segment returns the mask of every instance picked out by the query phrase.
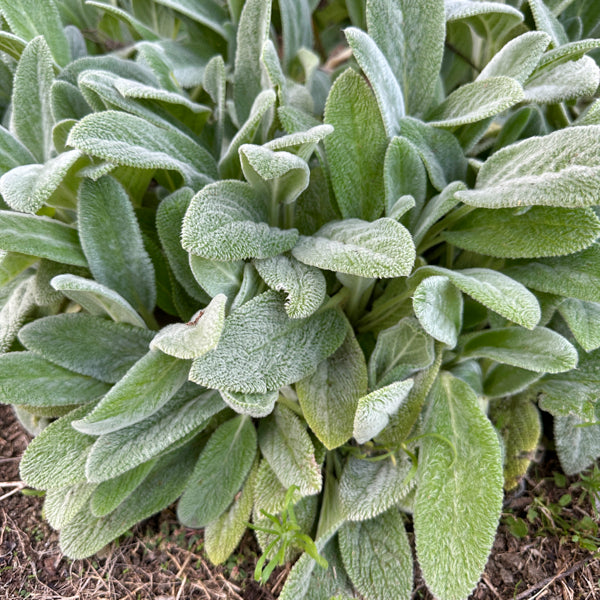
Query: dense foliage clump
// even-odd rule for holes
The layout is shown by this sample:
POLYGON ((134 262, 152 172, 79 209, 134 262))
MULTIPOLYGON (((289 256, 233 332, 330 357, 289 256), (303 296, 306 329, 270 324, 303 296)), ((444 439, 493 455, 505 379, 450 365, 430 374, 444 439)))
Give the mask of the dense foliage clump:
POLYGON ((413 558, 404 523, 412 513, 418 562, 431 593, 443 600, 464 600, 478 582, 494 539, 504 490, 518 486, 540 437, 540 410, 553 416, 555 446, 566 474, 581 472, 600 455, 600 102, 593 99, 599 85, 600 5, 594 0, 427 0, 114 0, 0 0, 0 196, 0 402, 13 404, 21 420, 36 434, 20 465, 26 485, 45 491, 45 518, 60 531, 61 547, 70 558, 90 556, 139 521, 175 501, 182 524, 205 529, 206 553, 215 564, 226 560, 251 525, 264 552, 256 576, 265 580, 275 565, 305 551, 291 572, 281 598, 409 599, 413 587, 413 558))

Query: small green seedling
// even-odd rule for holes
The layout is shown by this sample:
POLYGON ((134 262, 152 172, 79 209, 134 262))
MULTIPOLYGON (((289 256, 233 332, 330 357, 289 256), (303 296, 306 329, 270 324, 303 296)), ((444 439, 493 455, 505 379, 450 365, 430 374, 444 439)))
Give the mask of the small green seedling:
POLYGON ((278 515, 273 515, 261 509, 261 514, 270 520, 273 525, 272 527, 265 527, 253 524, 247 524, 250 528, 267 534, 276 536, 267 546, 257 562, 254 574, 255 580, 265 585, 274 569, 278 566, 283 566, 285 562, 286 551, 291 547, 305 552, 310 556, 324 569, 328 568, 328 561, 321 556, 315 543, 307 534, 303 533, 297 521, 293 506, 293 500, 295 493, 299 490, 298 486, 293 485, 286 492, 283 511, 278 515), (266 565, 265 563, 270 555, 271 557, 266 565))

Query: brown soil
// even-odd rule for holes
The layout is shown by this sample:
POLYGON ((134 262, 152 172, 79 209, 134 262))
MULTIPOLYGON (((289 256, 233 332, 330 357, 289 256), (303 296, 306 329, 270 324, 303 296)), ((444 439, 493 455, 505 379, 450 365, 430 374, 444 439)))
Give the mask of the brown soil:
MULTIPOLYGON (((88 560, 71 561, 62 556, 58 548, 57 536, 41 518, 42 498, 21 494, 17 487, 6 484, 19 481, 18 461, 30 439, 14 419, 10 407, 0 406, 0 569, 0 600, 27 598, 34 600, 217 600, 275 600, 289 569, 281 569, 274 573, 268 586, 260 587, 252 579, 257 550, 253 537, 247 534, 234 557, 224 566, 214 568, 203 555, 201 532, 179 526, 172 510, 168 509, 141 524, 98 557, 88 560)), ((520 539, 515 537, 505 524, 501 525, 485 574, 473 595, 473 600, 593 600, 600 599, 600 560, 573 540, 574 533, 563 525, 560 533, 535 530, 542 526, 541 518, 530 523, 528 535, 520 539)), ((552 473, 559 470, 557 463, 550 456, 526 481, 526 492, 507 501, 504 514, 525 520, 532 506, 547 506, 558 501, 565 492, 554 485, 552 473)), ((579 504, 572 490, 573 502, 561 510, 559 519, 564 518, 570 523, 592 513, 588 504, 579 504)), ((412 600, 432 600, 417 572, 417 584, 412 600)), ((544 523, 556 524, 551 513, 544 523)))

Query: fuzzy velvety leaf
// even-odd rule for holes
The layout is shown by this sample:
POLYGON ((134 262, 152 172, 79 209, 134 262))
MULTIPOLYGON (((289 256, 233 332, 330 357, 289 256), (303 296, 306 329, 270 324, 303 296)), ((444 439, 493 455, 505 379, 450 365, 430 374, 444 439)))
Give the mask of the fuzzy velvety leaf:
POLYGON ((39 260, 34 257, 16 253, 0 251, 0 305, 4 305, 10 295, 13 291, 15 286, 24 278, 28 268, 39 260))
POLYGON ((497 364, 487 371, 483 384, 483 393, 490 398, 502 398, 516 394, 525 390, 543 375, 532 371, 509 365, 497 364))
POLYGON ((10 28, 14 34, 28 41, 43 35, 55 60, 59 65, 64 66, 72 60, 69 44, 62 25, 59 11, 54 0, 46 0, 40 3, 35 0, 1 0, 0 9, 10 28))
POLYGON ((82 420, 76 422, 74 426, 80 431, 94 435, 109 433, 139 422, 155 413, 174 395, 187 379, 190 362, 171 357, 158 351, 150 351, 133 365, 126 374, 105 396, 92 413, 82 420))
POLYGON ((155 271, 144 246, 140 229, 131 203, 124 188, 112 177, 102 177, 98 181, 84 180, 79 193, 78 212, 78 222, 82 246, 94 278, 100 283, 116 291, 143 315, 148 315, 153 311, 156 299, 155 271))
POLYGON ((259 195, 263 195, 275 202, 287 204, 293 203, 309 184, 310 172, 307 163, 301 158, 288 152, 274 152, 267 148, 250 144, 243 144, 239 150, 242 169, 245 177, 259 195))
POLYGON ((339 490, 339 497, 345 518, 351 521, 362 521, 374 518, 397 504, 407 496, 416 483, 414 478, 407 479, 412 465, 407 456, 399 456, 394 463, 389 459, 375 462, 349 457, 341 476, 339 490))
POLYGON ((194 194, 190 188, 182 188, 162 200, 156 212, 156 225, 161 244, 166 255, 173 273, 178 281, 190 296, 204 304, 208 301, 207 296, 196 281, 190 268, 188 253, 181 247, 181 229, 186 211, 194 194))
POLYGON ((591 424, 587 421, 574 415, 568 416, 555 416, 554 421, 554 434, 557 452, 563 471, 568 475, 574 475, 581 472, 591 465, 600 455, 600 424, 591 424))
POLYGON ((593 96, 600 82, 600 69, 592 57, 584 56, 579 60, 547 65, 537 71, 527 80, 524 90, 524 98, 527 102, 543 104, 551 104, 576 99, 582 96, 593 96))
POLYGON ((482 573, 494 540, 502 506, 503 492, 502 458, 497 434, 479 406, 476 395, 467 384, 444 372, 437 380, 430 394, 431 402, 423 431, 437 434, 423 438, 419 455, 418 481, 414 510, 414 524, 418 559, 427 585, 434 595, 449 600, 463 600, 471 593, 482 573))
POLYGON ((402 379, 414 371, 425 368, 432 363, 434 358, 433 341, 421 327, 415 319, 406 318, 401 320, 395 325, 382 331, 378 336, 376 345, 370 357, 368 370, 370 387, 374 389, 402 379))
POLYGON ((400 86, 385 56, 371 37, 366 33, 352 26, 344 31, 355 58, 368 79, 376 96, 380 111, 388 137, 393 137, 399 133, 399 119, 405 116, 404 100, 400 86))
POLYGON ((443 232, 444 239, 458 247, 485 255, 506 258, 534 258, 570 254, 591 246, 600 234, 600 221, 591 208, 572 209, 556 207, 534 206, 525 212, 515 209, 499 209, 492 211, 484 209, 476 209, 458 222, 448 231, 443 232))
POLYGON ((87 482, 79 483, 64 488, 47 490, 45 496, 43 510, 44 517, 53 529, 61 529, 74 519, 78 514, 87 504, 93 493, 96 488, 96 484, 91 484, 87 482))
POLYGON ((61 314, 35 320, 21 329, 18 336, 26 348, 39 354, 49 361, 77 373, 90 376, 108 383, 114 383, 120 379, 130 367, 146 353, 153 334, 148 330, 122 323, 116 323, 105 319, 83 314, 61 314))
POLYGON ((4 289, 7 294, 6 301, 2 306, 0 310, 0 354, 9 351, 26 319, 35 308, 35 300, 33 289, 34 279, 29 278, 20 282, 12 289, 8 290, 4 289))
POLYGON ((431 126, 418 120, 407 117, 401 120, 401 135, 414 145, 424 164, 431 182, 435 189, 442 191, 450 182, 466 179, 467 162, 462 149, 456 137, 449 132, 431 126))
POLYGON ((269 226, 267 199, 257 194, 250 185, 237 181, 220 181, 204 188, 192 199, 184 220, 182 232, 182 245, 187 251, 206 259, 221 261, 233 261, 253 257, 264 258, 277 255, 292 248, 298 239, 297 229, 285 230, 269 226))
POLYGON ((93 493, 90 500, 90 510, 94 516, 101 517, 110 513, 118 507, 144 480, 155 465, 156 460, 152 460, 141 464, 113 479, 98 484, 93 493))
POLYGON ((181 493, 190 475, 197 454, 193 446, 187 446, 162 458, 143 482, 112 513, 103 517, 94 517, 88 508, 83 509, 74 519, 63 528, 60 537, 60 545, 63 552, 73 559, 87 557, 97 552, 108 543, 126 531, 136 523, 161 510, 176 500, 181 493))
POLYGON ((344 444, 352 436, 355 414, 359 398, 367 393, 367 371, 364 355, 354 335, 349 332, 344 342, 335 353, 320 363, 313 374, 297 382, 295 387, 304 416, 312 431, 329 450, 344 444))
POLYGON ((568 37, 562 25, 543 0, 529 0, 529 4, 537 29, 545 32, 551 37, 553 45, 558 47, 568 42, 568 37))
POLYGON ((516 327, 507 327, 488 330, 466 336, 462 348, 462 357, 487 358, 502 363, 538 372, 557 373, 568 371, 576 367, 578 359, 577 351, 565 338, 550 329, 539 327, 529 331, 516 327))
POLYGON ((239 149, 243 144, 252 142, 255 136, 260 124, 265 116, 268 115, 276 100, 276 95, 274 91, 270 89, 261 92, 254 101, 249 115, 247 119, 240 128, 229 144, 225 153, 219 162, 219 170, 222 179, 237 178, 240 174, 240 166, 239 149))
POLYGON ((415 314, 424 330, 435 339, 439 340, 451 348, 455 346, 462 326, 462 319, 463 301, 461 292, 453 285, 447 277, 441 276, 434 276, 424 279, 417 287, 413 296, 413 305, 415 314))
POLYGON ((487 78, 463 85, 447 97, 429 116, 430 124, 439 127, 453 127, 481 121, 498 114, 509 108, 523 99, 524 95, 521 85, 512 77, 499 76, 487 78))
POLYGON ((158 4, 171 8, 183 14, 196 22, 206 26, 224 37, 227 37, 227 33, 224 27, 224 23, 228 17, 227 12, 220 3, 213 0, 206 0, 202 2, 195 0, 156 0, 158 4))
POLYGON ((133 80, 124 78, 117 78, 114 83, 114 86, 123 97, 144 100, 151 100, 171 108, 178 107, 182 107, 191 113, 196 121, 195 127, 199 127, 199 123, 210 116, 211 111, 208 107, 191 101, 186 95, 152 86, 133 80))
POLYGON ((8 205, 17 211, 35 214, 58 188, 70 169, 82 154, 77 150, 65 152, 50 160, 43 165, 33 164, 16 167, 3 175, 0 179, 0 192, 8 205))
POLYGON ((112 479, 159 455, 202 429, 209 419, 225 407, 217 391, 207 391, 190 383, 184 385, 178 393, 166 405, 149 417, 133 425, 98 437, 90 452, 86 466, 86 473, 89 480, 99 482, 112 479))
POLYGON ((109 161, 114 164, 146 169, 167 169, 179 171, 187 184, 194 188, 199 188, 217 178, 217 168, 214 160, 207 150, 182 133, 172 129, 164 129, 148 122, 140 117, 123 112, 109 110, 86 116, 71 129, 66 143, 89 154, 109 161))
POLYGON ((225 316, 225 306, 228 298, 223 294, 219 294, 202 310, 191 318, 190 322, 183 324, 177 323, 166 326, 156 335, 150 344, 150 348, 160 350, 166 354, 182 359, 190 359, 199 357, 216 347, 219 341, 224 324, 225 316))
POLYGON ((323 269, 364 277, 392 278, 409 275, 412 270, 415 258, 415 248, 411 235, 405 227, 390 218, 382 218, 370 223, 359 219, 347 219, 326 224, 311 237, 303 236, 292 250, 294 257, 304 263, 323 269))
POLYGON ((18 61, 20 58, 27 44, 25 40, 21 37, 3 30, 0 34, 0 47, 1 51, 18 61))
POLYGON ((84 467, 89 450, 95 438, 81 433, 72 428, 71 422, 84 416, 90 411, 90 406, 82 406, 53 422, 31 441, 20 463, 20 475, 29 486, 40 489, 58 489, 86 481, 84 467))
POLYGON ((246 121, 250 115, 253 102, 262 90, 260 57, 264 43, 268 37, 272 0, 247 0, 242 11, 237 30, 237 39, 235 61, 234 84, 233 96, 237 119, 240 124, 246 121))
POLYGON ((117 322, 128 323, 142 328, 146 327, 144 321, 127 301, 116 292, 107 287, 92 280, 69 274, 55 276, 50 282, 54 289, 58 290, 93 315, 107 315, 117 322))
POLYGON ((208 387, 246 393, 265 393, 297 381, 312 372, 320 362, 334 352, 342 343, 346 335, 346 322, 337 310, 329 310, 304 319, 290 319, 285 311, 281 295, 275 292, 267 292, 247 302, 226 318, 225 325, 219 344, 215 349, 194 361, 190 374, 190 379, 208 387))
POLYGON ((294 58, 302 47, 307 48, 313 48, 313 38, 311 18, 311 8, 309 4, 309 0, 281 0, 279 4, 280 9, 283 34, 283 63, 284 69, 288 70, 290 63, 294 58))
POLYGON ((403 517, 398 509, 392 509, 374 519, 362 522, 347 522, 339 530, 339 544, 344 565, 355 588, 363 597, 381 600, 410 600, 413 587, 413 563, 412 552, 404 525, 403 517))
POLYGON ((498 30, 498 34, 502 34, 512 29, 517 24, 523 20, 523 16, 521 12, 512 6, 498 2, 487 1, 483 3, 478 0, 446 0, 445 5, 447 22, 453 22, 464 20, 468 22, 481 35, 489 34, 489 28, 495 26, 498 30), (506 31, 502 23, 503 17, 506 22, 506 31))
POLYGON ((590 39, 581 39, 563 44, 548 51, 542 56, 536 72, 550 65, 562 64, 571 60, 576 60, 593 50, 600 47, 600 40, 595 37, 590 39))
POLYGON ((204 530, 204 549, 210 561, 215 565, 225 562, 235 550, 247 528, 250 518, 254 501, 254 488, 257 472, 256 466, 251 472, 243 486, 240 496, 235 498, 229 509, 216 519, 207 524, 204 530))
POLYGON ((352 69, 348 69, 335 80, 328 97, 325 112, 324 121, 334 127, 334 132, 324 140, 326 154, 331 170, 332 184, 340 211, 345 218, 355 218, 371 221, 379 217, 384 209, 383 165, 387 143, 387 136, 374 94, 365 80, 352 69))
POLYGON ((548 258, 534 262, 530 261, 514 264, 505 269, 504 273, 531 288, 540 291, 592 302, 600 302, 600 244, 596 244, 578 253, 560 257, 548 258))
POLYGON ((3 174, 18 166, 36 163, 35 159, 28 149, 14 136, 4 127, 0 126, 0 174, 5 175, 3 174))
POLYGON ((127 24, 130 30, 135 31, 135 33, 144 39, 149 40, 157 40, 161 38, 151 29, 147 27, 138 19, 128 12, 117 7, 106 3, 102 1, 90 0, 86 0, 86 5, 95 7, 106 12, 127 24))
POLYGON ((404 94, 408 114, 421 115, 427 111, 432 100, 441 66, 444 51, 445 25, 444 1, 438 0, 424 5, 406 0, 370 0, 367 4, 367 15, 368 31, 387 59, 404 94))
POLYGON ((504 76, 513 78, 522 85, 538 64, 545 50, 550 42, 550 37, 546 33, 539 31, 530 31, 519 36, 505 44, 501 50, 495 54, 476 79, 480 81, 492 77, 504 76))
POLYGON ((411 195, 418 206, 422 206, 426 197, 427 181, 427 175, 424 165, 416 148, 410 141, 400 136, 392 139, 387 149, 384 164, 384 178, 386 209, 385 213, 387 217, 400 197, 411 195))
POLYGON ((325 278, 320 270, 301 263, 292 257, 280 255, 271 258, 255 260, 254 264, 259 274, 271 289, 278 291, 285 291, 287 295, 287 300, 285 305, 286 311, 291 318, 305 318, 314 313, 324 301, 326 293, 326 283, 325 278))
POLYGON ((600 126, 590 125, 563 129, 542 137, 533 137, 501 149, 490 157, 482 166, 477 175, 476 189, 458 192, 457 197, 466 204, 486 208, 497 208, 542 205, 570 208, 590 206, 600 203, 600 153, 597 148, 597 140, 600 133, 600 126))
POLYGON ((101 397, 110 388, 106 384, 90 377, 79 375, 51 363, 31 352, 11 352, 0 356, 0 399, 3 403, 16 404, 26 404, 32 406, 67 406, 90 402, 101 397))
POLYGON ((390 416, 394 414, 406 399, 415 382, 411 379, 399 381, 378 389, 359 399, 354 419, 353 436, 359 444, 363 444, 375 437, 388 425, 390 416))
POLYGON ((440 267, 426 266, 417 270, 408 282, 414 286, 427 277, 433 275, 444 275, 460 290, 471 297, 502 316, 529 329, 533 329, 540 319, 541 311, 536 297, 522 285, 501 273, 489 269, 475 268, 453 271, 440 267))
POLYGON ((541 421, 538 409, 528 398, 516 395, 510 398, 504 398, 490 403, 490 418, 504 439, 504 486, 507 491, 514 490, 527 471, 536 450, 541 434, 541 421))
POLYGON ((78 266, 88 266, 80 245, 78 233, 76 229, 56 220, 45 217, 0 210, 0 229, 2 233, 0 240, 0 249, 45 258, 57 262, 78 266))
POLYGON ((194 277, 197 282, 201 287, 210 297, 214 297, 219 294, 223 294, 230 298, 234 297, 237 293, 242 283, 245 266, 244 261, 225 262, 221 261, 213 261, 191 254, 189 257, 189 264, 194 277))
POLYGON ((52 147, 52 134, 53 118, 51 108, 51 97, 50 90, 54 76, 53 63, 51 54, 44 37, 37 37, 30 42, 24 50, 16 70, 13 89, 10 128, 24 145, 30 150, 37 162, 42 163, 50 158, 52 147))
POLYGON ((317 564, 312 572, 308 589, 304 600, 329 600, 332 598, 351 598, 355 593, 353 589, 352 584, 345 570, 340 553, 335 540, 331 540, 323 548, 320 553, 329 565, 327 569, 317 564))
POLYGON ((327 136, 333 132, 333 126, 324 124, 322 125, 316 125, 304 131, 299 131, 275 138, 265 143, 263 147, 273 151, 287 150, 289 152, 293 152, 306 161, 310 158, 318 144, 327 136))
POLYGON ((225 403, 231 408, 238 413, 248 415, 254 418, 261 418, 267 416, 273 411, 275 404, 279 396, 279 391, 268 392, 264 394, 245 394, 220 390, 220 393, 225 403))
POLYGON ((317 493, 321 490, 322 482, 321 472, 316 460, 314 446, 301 420, 290 410, 282 406, 278 405, 272 415, 262 421, 259 430, 259 443, 262 454, 284 487, 288 488, 293 485, 297 485, 302 495, 312 495, 317 493))
POLYGON ((570 298, 561 303, 558 310, 567 323, 575 338, 585 351, 589 352, 600 347, 600 303, 588 302, 570 298))
POLYGON ((240 489, 250 470, 255 459, 257 439, 254 425, 249 417, 240 415, 226 422, 215 431, 202 452, 187 486, 178 504, 177 513, 179 520, 188 527, 203 527, 220 516, 228 507, 240 489))

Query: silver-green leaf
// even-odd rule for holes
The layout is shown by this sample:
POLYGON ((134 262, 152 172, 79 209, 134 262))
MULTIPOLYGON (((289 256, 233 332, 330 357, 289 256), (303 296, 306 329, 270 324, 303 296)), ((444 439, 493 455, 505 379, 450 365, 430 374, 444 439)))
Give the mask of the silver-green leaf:
POLYGON ((219 294, 202 310, 197 313, 191 318, 189 323, 182 324, 178 323, 168 325, 159 332, 151 342, 150 348, 160 350, 166 354, 182 359, 191 359, 199 357, 216 347, 220 339, 225 319, 225 309, 227 298, 224 294, 219 294))
POLYGON ((149 417, 135 424, 97 438, 89 454, 86 465, 86 476, 90 481, 101 482, 115 478, 163 453, 172 447, 177 446, 202 429, 211 417, 226 407, 216 391, 207 391, 189 382, 162 408, 149 417))
POLYGON ((78 207, 78 221, 82 246, 88 260, 89 267, 96 281, 116 291, 123 297, 143 316, 151 315, 156 299, 155 271, 149 256, 145 249, 140 228, 133 207, 125 190, 114 178, 106 176, 97 181, 85 180, 80 188, 78 207))
POLYGON ((52 363, 32 352, 11 352, 0 355, 0 402, 14 404, 26 404, 30 406, 44 407, 69 406, 90 402, 96 400, 105 394, 109 388, 107 384, 87 376, 79 375, 52 363))
POLYGON ((293 485, 298 486, 301 495, 312 495, 318 493, 322 486, 322 474, 316 460, 314 446, 302 422, 291 410, 279 405, 271 416, 261 422, 259 430, 259 441, 261 452, 284 487, 288 488, 293 485))
POLYGON ((533 371, 551 373, 560 373, 576 368, 578 360, 578 353, 569 341, 554 331, 543 327, 537 327, 530 331, 515 326, 489 330, 467 335, 462 345, 462 357, 487 358, 498 362, 533 371))
POLYGON ((108 110, 86 116, 71 129, 66 143, 88 154, 110 161, 114 164, 133 167, 140 169, 166 169, 178 171, 189 186, 198 189, 217 178, 217 168, 214 160, 207 150, 184 134, 172 129, 166 129, 150 123, 140 117, 123 112, 108 110))
POLYGON ((430 394, 431 405, 427 414, 424 431, 436 435, 424 437, 421 443, 417 476, 419 481, 414 508, 414 525, 418 560, 428 587, 435 596, 449 600, 464 600, 471 592, 481 576, 493 543, 502 507, 503 491, 503 476, 501 452, 498 437, 491 424, 479 407, 476 395, 467 384, 447 373, 443 373, 436 382, 430 394), (477 527, 465 526, 476 521, 477 527))
POLYGON ((407 397, 414 384, 412 378, 404 381, 399 381, 378 389, 359 399, 354 419, 353 436, 359 444, 363 444, 375 437, 388 425, 390 418, 400 407, 407 397))
POLYGON ((254 264, 259 274, 268 286, 276 291, 285 291, 287 295, 285 307, 288 314, 291 318, 305 318, 314 313, 324 301, 326 293, 326 279, 320 270, 301 263, 292 257, 288 257, 284 255, 280 255, 271 258, 254 260, 254 264))
POLYGON ((412 463, 406 455, 399 455, 395 462, 389 459, 375 462, 349 457, 341 476, 339 487, 339 498, 345 518, 351 521, 362 521, 374 518, 401 502, 415 486, 416 481, 413 477, 409 478, 409 473, 412 467, 412 463))
POLYGON ((297 229, 284 230, 269 226, 267 199, 258 195, 251 186, 243 182, 226 180, 217 182, 204 188, 192 199, 184 220, 182 232, 182 245, 187 251, 206 259, 221 261, 232 261, 254 257, 263 258, 276 255, 291 249, 298 239, 297 229))
POLYGON ((334 127, 334 132, 324 140, 326 154, 331 170, 331 179, 337 202, 343 217, 363 219, 367 221, 372 221, 380 216, 384 208, 383 165, 387 143, 387 136, 375 96, 366 81, 352 69, 348 69, 335 80, 328 97, 325 111, 324 122, 334 127))
POLYGON ((107 315, 117 322, 128 323, 142 328, 146 327, 145 322, 127 301, 115 291, 93 280, 70 274, 56 275, 51 281, 51 286, 78 304, 92 315, 107 315))
POLYGON ((275 292, 266 292, 245 303, 226 318, 225 325, 219 344, 215 349, 194 361, 190 374, 190 379, 208 387, 243 393, 265 393, 297 381, 315 370, 320 362, 335 351, 342 343, 346 335, 346 322, 337 310, 327 310, 304 319, 290 319, 286 312, 281 295, 275 292))
POLYGON ((367 394, 367 371, 364 355, 354 335, 349 332, 344 342, 335 353, 320 363, 315 372, 307 377, 297 382, 295 387, 304 416, 311 429, 323 444, 330 450, 342 445, 352 437, 354 418, 359 398, 367 394))
POLYGON ((541 312, 537 298, 521 284, 501 273, 490 269, 474 268, 454 271, 440 267, 429 266, 419 268, 409 280, 409 284, 415 286, 425 278, 432 275, 442 275, 447 277, 458 289, 497 313, 529 329, 533 329, 539 321, 541 316, 541 312))
POLYGON ((589 125, 562 129, 545 136, 533 137, 501 149, 484 162, 477 176, 476 189, 457 192, 457 197, 466 204, 486 208, 502 208, 541 205, 571 208, 590 206, 600 203, 600 153, 597 147, 597 140, 600 133, 600 126, 589 125))
POLYGON ((411 549, 401 513, 398 509, 393 509, 369 521, 345 523, 339 530, 339 544, 344 565, 355 588, 362 596, 375 600, 410 600, 413 588, 413 561, 411 549))
POLYGON ((455 347, 462 325, 462 319, 463 301, 461 292, 453 285, 447 277, 441 276, 434 276, 424 279, 417 287, 413 296, 413 305, 415 314, 424 330, 435 339, 439 340, 451 348, 455 347))
POLYGON ((78 233, 76 229, 57 220, 42 216, 18 213, 4 210, 0 210, 0 229, 2 233, 0 240, 0 249, 48 259, 57 262, 77 266, 87 266, 86 258, 81 248, 78 233))
POLYGON ((188 527, 203 527, 218 518, 229 506, 240 489, 250 470, 255 459, 257 439, 255 428, 249 417, 240 415, 226 422, 216 430, 203 450, 178 505, 177 514, 180 521, 188 527))
POLYGON ((382 278, 400 277, 409 275, 413 268, 416 252, 412 238, 407 229, 396 221, 387 217, 376 220, 372 223, 358 219, 346 219, 342 221, 334 221, 325 225, 311 237, 303 236, 292 250, 293 256, 303 263, 320 268, 363 277, 382 278))
POLYGON ((116 323, 99 317, 83 314, 59 314, 38 319, 28 324, 19 331, 19 338, 27 349, 35 352, 51 362, 82 375, 86 375, 108 383, 116 383, 147 351, 148 345, 152 339, 152 333, 148 330, 122 323, 116 323))
POLYGON ((159 351, 152 350, 138 360, 118 383, 106 395, 91 414, 73 424, 79 431, 94 435, 99 435, 112 432, 134 424, 150 416, 160 409, 179 389, 186 382, 191 362, 171 357, 159 351))

